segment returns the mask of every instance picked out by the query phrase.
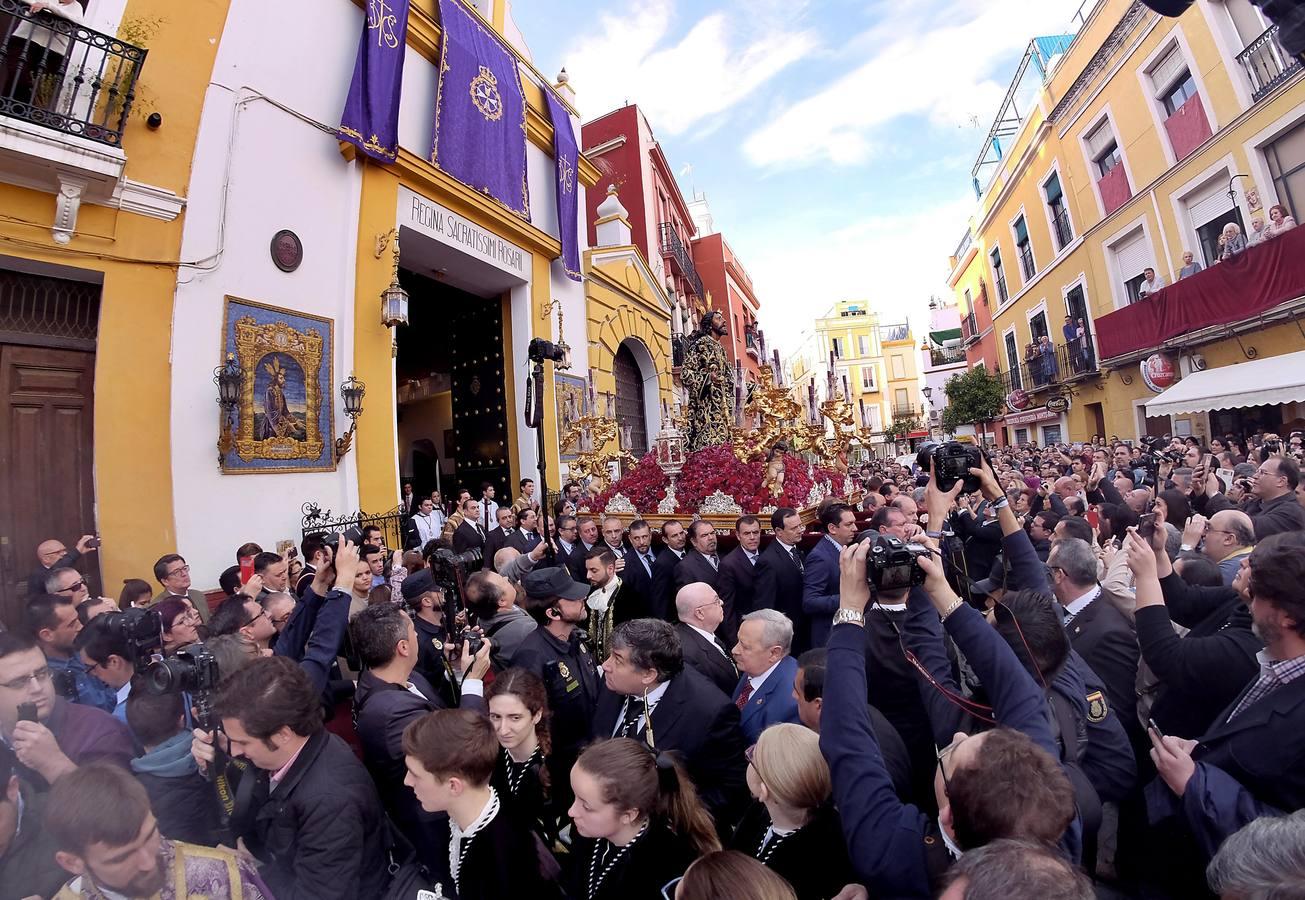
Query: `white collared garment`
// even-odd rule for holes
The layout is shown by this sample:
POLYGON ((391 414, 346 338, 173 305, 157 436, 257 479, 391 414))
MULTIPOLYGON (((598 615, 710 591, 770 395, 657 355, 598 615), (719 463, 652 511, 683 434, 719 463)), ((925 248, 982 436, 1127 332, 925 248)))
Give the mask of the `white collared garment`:
POLYGON ((714 634, 691 623, 686 622, 686 624, 710 643, 717 650, 728 659, 729 655, 721 645, 714 634))
POLYGON ((621 585, 621 580, 619 576, 614 576, 610 582, 603 588, 595 588, 586 600, 587 606, 591 609, 601 613, 606 611, 615 593, 621 585))
POLYGON ((749 680, 752 688, 752 694, 755 694, 760 689, 767 679, 775 670, 783 660, 782 658, 764 672, 755 676, 751 676, 749 680))
POLYGON ((1065 608, 1065 625, 1068 626, 1072 621, 1076 617, 1084 611, 1088 605, 1100 596, 1101 588, 1098 583, 1089 591, 1070 603, 1065 608))
POLYGON ((450 815, 449 820, 450 831, 449 858, 450 872, 456 884, 459 880, 463 851, 463 840, 469 840, 490 824, 500 810, 500 801, 495 789, 491 786, 489 799, 479 815, 464 832, 450 815))
MULTIPOLYGON (((660 683, 656 688, 649 691, 647 695, 646 706, 643 712, 636 721, 634 732, 637 733, 645 728, 648 714, 654 709, 666 691, 670 681, 660 683)), ((618 717, 612 732, 614 738, 619 731, 624 720, 627 705, 630 699, 628 695, 623 703, 618 717)), ((637 695, 636 699, 643 700, 643 695, 637 695)))

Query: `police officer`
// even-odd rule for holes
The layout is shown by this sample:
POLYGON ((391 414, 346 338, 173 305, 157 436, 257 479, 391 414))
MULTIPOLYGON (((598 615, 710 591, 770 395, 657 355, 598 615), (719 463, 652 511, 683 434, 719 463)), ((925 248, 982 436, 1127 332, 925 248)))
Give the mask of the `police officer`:
POLYGON ((587 587, 575 581, 564 567, 552 567, 533 570, 521 581, 525 594, 524 608, 540 625, 523 640, 514 658, 514 665, 527 669, 540 677, 546 688, 551 715, 552 751, 548 761, 552 787, 551 806, 558 817, 564 816, 571 803, 570 771, 582 747, 588 742, 599 691, 598 664, 591 652, 587 634, 576 626, 588 619, 587 587))

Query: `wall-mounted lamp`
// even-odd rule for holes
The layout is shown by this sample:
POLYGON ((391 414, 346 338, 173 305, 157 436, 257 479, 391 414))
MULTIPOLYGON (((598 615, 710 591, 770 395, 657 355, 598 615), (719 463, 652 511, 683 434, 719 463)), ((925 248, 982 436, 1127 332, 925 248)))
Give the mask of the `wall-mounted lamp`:
MULTIPOLYGON (((388 246, 392 247, 393 264, 391 282, 381 293, 381 322, 384 327, 392 329, 409 323, 409 294, 402 286, 399 279, 399 268, 400 250, 398 238, 398 229, 394 228, 377 238, 376 258, 380 259, 388 246)), ((397 357, 397 334, 392 331, 392 355, 397 357)))
POLYGON ((351 421, 350 427, 343 436, 335 440, 335 459, 337 463, 348 453, 351 448, 352 439, 356 429, 356 421, 362 412, 362 405, 365 392, 365 384, 351 375, 346 381, 341 384, 340 391, 344 404, 344 411, 351 421))
POLYGON ((234 447, 234 438, 233 434, 235 415, 243 382, 244 372, 237 362, 234 354, 228 354, 224 365, 215 368, 213 380, 219 391, 218 401, 222 414, 218 442, 219 466, 234 447))
POLYGON ((933 388, 929 386, 925 386, 922 391, 927 401, 932 405, 932 401, 931 399, 933 391, 933 388))
POLYGON ((540 318, 546 321, 550 319, 552 309, 556 306, 558 322, 558 339, 555 345, 562 353, 562 359, 555 362, 555 369, 564 371, 571 369, 570 347, 565 340, 563 326, 563 309, 560 299, 553 298, 544 308, 540 318))

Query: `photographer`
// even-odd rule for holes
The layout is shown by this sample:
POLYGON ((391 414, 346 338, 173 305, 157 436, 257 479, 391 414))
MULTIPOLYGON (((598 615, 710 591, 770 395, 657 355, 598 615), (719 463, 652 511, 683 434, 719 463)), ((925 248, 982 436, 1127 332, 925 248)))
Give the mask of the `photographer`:
POLYGON ((319 568, 277 641, 274 653, 298 662, 319 694, 325 691, 347 629, 352 584, 359 565, 359 551, 348 539, 342 539, 331 563, 319 568))
POLYGON ((63 694, 74 702, 95 707, 106 712, 112 712, 116 705, 115 693, 104 682, 90 674, 76 650, 75 641, 82 627, 73 600, 61 594, 51 593, 28 598, 25 612, 25 625, 40 647, 49 668, 67 681, 63 694))
POLYGON ((89 674, 99 679, 116 692, 116 705, 112 715, 122 721, 126 722, 126 705, 131 689, 131 680, 135 672, 133 655, 126 638, 113 629, 115 616, 104 615, 91 620, 76 637, 76 648, 89 674))
POLYGON ((516 586, 504 576, 489 568, 474 573, 467 579, 464 594, 467 611, 484 631, 485 638, 493 638, 495 664, 498 670, 511 667, 524 639, 537 627, 535 621, 515 603, 518 595, 516 586))
MULTIPOLYGON (((283 657, 261 658, 223 681, 212 702, 231 755, 247 759, 258 771, 246 771, 241 780, 255 778, 247 812, 238 809, 231 826, 263 864, 262 873, 278 900, 347 900, 379 896, 388 881, 385 847, 385 817, 373 781, 348 745, 323 729, 319 691, 302 668, 283 657)), ((191 748, 196 761, 205 770, 215 762, 214 734, 196 729, 191 748)), ((341 547, 341 563, 352 550, 341 547)))
POLYGON ((866 712, 864 612, 872 599, 865 562, 872 545, 868 541, 846 548, 840 556, 840 607, 831 633, 820 746, 831 767, 834 795, 859 880, 873 893, 899 897, 927 897, 938 887, 955 854, 1007 836, 1061 844, 1077 859, 1081 835, 1070 782, 1056 761, 1057 747, 1048 725, 1042 692, 1007 645, 976 610, 957 597, 946 580, 940 561, 925 555, 916 560, 926 579, 918 600, 931 602, 959 649, 988 688, 997 728, 972 737, 960 733, 939 755, 940 781, 935 782, 940 811, 938 823, 897 799, 866 712))

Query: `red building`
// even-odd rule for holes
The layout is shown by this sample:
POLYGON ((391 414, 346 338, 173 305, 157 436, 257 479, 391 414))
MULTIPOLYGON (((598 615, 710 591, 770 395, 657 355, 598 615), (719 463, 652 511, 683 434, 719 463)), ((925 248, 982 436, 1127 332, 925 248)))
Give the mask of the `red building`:
POLYGON ((672 329, 677 333, 692 326, 691 310, 706 295, 690 249, 696 230, 692 215, 676 181, 671 168, 645 117, 636 105, 630 104, 585 123, 582 128, 582 150, 604 176, 593 190, 586 191, 588 233, 590 246, 597 246, 595 225, 597 208, 606 198, 607 186, 615 184, 632 228, 634 243, 643 254, 654 274, 661 278, 678 300, 679 314, 672 317, 672 329))
MULTIPOLYGON (((693 257, 704 288, 711 299, 711 306, 725 315, 730 334, 727 349, 731 363, 741 362, 746 381, 756 382, 765 354, 764 338, 757 322, 759 304, 749 275, 723 235, 716 232, 705 234, 693 241, 693 257)), ((694 205, 706 203, 700 199, 694 205)))

